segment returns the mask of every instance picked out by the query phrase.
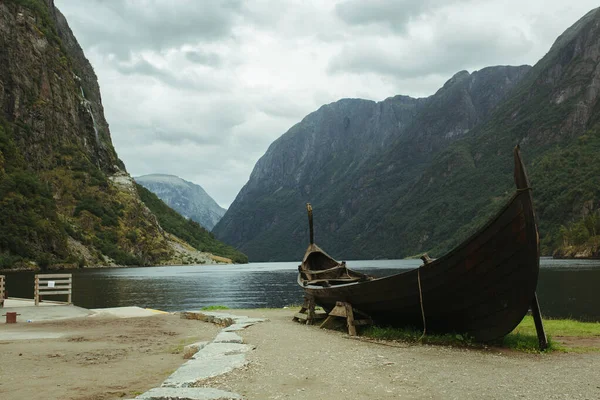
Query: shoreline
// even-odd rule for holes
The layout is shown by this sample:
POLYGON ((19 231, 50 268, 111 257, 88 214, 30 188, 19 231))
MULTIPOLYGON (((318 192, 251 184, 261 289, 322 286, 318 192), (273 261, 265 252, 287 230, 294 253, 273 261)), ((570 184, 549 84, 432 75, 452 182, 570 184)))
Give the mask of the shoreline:
POLYGON ((38 267, 21 267, 4 269, 0 269, 0 273, 22 272, 54 273, 52 272, 63 271, 67 273, 70 271, 76 271, 90 269, 98 269, 121 268, 142 268, 165 267, 192 266, 202 267, 204 266, 227 265, 245 265, 243 264, 216 262, 217 263, 193 264, 163 264, 142 266, 138 265, 101 265, 67 268, 50 268, 42 269, 38 267))

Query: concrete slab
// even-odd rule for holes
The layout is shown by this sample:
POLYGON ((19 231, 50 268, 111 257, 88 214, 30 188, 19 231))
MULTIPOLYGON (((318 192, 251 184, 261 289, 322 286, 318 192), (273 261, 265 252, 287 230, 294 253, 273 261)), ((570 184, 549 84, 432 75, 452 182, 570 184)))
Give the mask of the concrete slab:
POLYGON ((243 338, 238 335, 237 334, 232 332, 222 331, 216 337, 213 341, 213 343, 243 343, 243 338))
POLYGON ((122 307, 110 308, 94 309, 90 309, 93 317, 102 316, 111 316, 121 318, 146 317, 156 315, 165 314, 165 312, 157 310, 150 309, 146 309, 139 307, 134 306, 132 307, 122 307))
POLYGON ((246 353, 254 349, 255 347, 251 345, 246 344, 232 343, 214 343, 214 342, 205 346, 192 357, 194 359, 203 359, 207 360, 227 355, 242 354, 246 353))
MULTIPOLYGON (((163 382, 162 387, 169 387, 178 388, 189 387, 200 381, 223 374, 227 373, 237 368, 241 368, 247 364, 244 354, 234 354, 230 355, 221 355, 216 357, 208 358, 191 359, 184 364, 163 382)), ((204 349, 197 353, 201 353, 204 349)))
POLYGON ((184 359, 188 359, 192 358, 195 354, 206 346, 209 342, 205 341, 201 341, 203 342, 198 342, 188 345, 184 347, 183 357, 184 359))
MULTIPOLYGON (((8 312, 17 312, 17 323, 24 323, 28 321, 34 322, 85 317, 94 314, 86 309, 71 305, 54 305, 36 306, 32 305, 30 306, 21 306, 0 308, 0 315, 5 314, 8 312)), ((5 323, 5 318, 1 318, 0 323, 5 323)))
POLYGON ((254 324, 241 324, 235 323, 221 330, 224 332, 232 332, 244 330, 246 328, 253 325, 254 324))
MULTIPOLYGON (((30 307, 35 306, 35 301, 32 299, 13 298, 5 299, 4 308, 12 307, 30 307)), ((39 307, 53 306, 60 305, 67 305, 56 302, 51 302, 41 301, 38 306, 39 307)))
POLYGON ((241 399, 243 397, 235 393, 227 392, 222 390, 210 388, 173 388, 161 387, 152 389, 145 393, 136 397, 135 400, 218 400, 241 399))
POLYGON ((226 327, 237 326, 233 328, 225 331, 240 330, 257 323, 267 321, 266 319, 258 318, 251 318, 244 316, 240 316, 232 314, 220 312, 215 312, 199 310, 194 310, 190 311, 185 311, 181 313, 181 318, 186 319, 194 319, 212 323, 226 327))

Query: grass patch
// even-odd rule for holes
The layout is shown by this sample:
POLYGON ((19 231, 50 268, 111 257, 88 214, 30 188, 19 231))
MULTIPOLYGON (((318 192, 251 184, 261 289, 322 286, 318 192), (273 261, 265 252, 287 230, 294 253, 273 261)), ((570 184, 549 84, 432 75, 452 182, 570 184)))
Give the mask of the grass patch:
MULTIPOLYGON (((544 326, 547 334, 554 336, 594 337, 600 337, 600 322, 583 322, 570 319, 544 319, 544 326)), ((532 335, 536 335, 535 327, 533 319, 531 316, 525 316, 522 322, 515 329, 512 333, 519 333, 532 335)))
POLYGON ((211 306, 206 306, 201 308, 201 310, 209 311, 216 310, 229 310, 230 308, 226 306, 222 305, 209 305, 211 306))
MULTIPOLYGON (((502 339, 500 346, 506 348, 514 349, 515 350, 530 353, 540 353, 538 339, 536 333, 530 334, 526 334, 513 331, 502 339)), ((550 335, 547 335, 548 345, 547 349, 543 352, 551 352, 556 350, 560 350, 560 346, 554 341, 550 335)))
MULTIPOLYGON (((600 352, 600 322, 583 322, 570 319, 544 319, 544 326, 549 342, 549 349, 558 351, 579 353, 594 352, 600 352), (598 338, 599 344, 588 343, 584 346, 580 346, 569 344, 572 341, 565 341, 568 343, 561 343, 559 339, 552 340, 553 337, 556 338, 562 337, 576 339, 587 338, 591 339, 598 338)), ((519 340, 520 344, 524 346, 525 341, 537 343, 537 339, 534 322, 532 316, 526 316, 523 320, 512 333, 503 340, 511 342, 515 341, 516 336, 519 340)))
POLYGON ((172 354, 179 354, 183 353, 185 346, 198 342, 200 338, 198 337, 187 337, 189 338, 182 339, 175 345, 169 347, 168 352, 172 354))
MULTIPOLYGON (((417 343, 479 348, 485 348, 486 344, 476 342, 467 335, 457 334, 427 334, 423 338, 421 329, 409 328, 394 328, 373 326, 363 329, 362 335, 375 339, 400 341, 410 343, 417 343)), ((585 352, 600 352, 600 347, 594 346, 575 346, 562 344, 552 337, 591 338, 600 338, 600 322, 583 322, 567 319, 554 320, 546 319, 544 324, 548 339, 548 347, 545 352, 559 351, 580 353, 585 352)), ((533 318, 527 315, 520 324, 509 334, 500 341, 490 345, 530 353, 540 353, 539 346, 533 318)))

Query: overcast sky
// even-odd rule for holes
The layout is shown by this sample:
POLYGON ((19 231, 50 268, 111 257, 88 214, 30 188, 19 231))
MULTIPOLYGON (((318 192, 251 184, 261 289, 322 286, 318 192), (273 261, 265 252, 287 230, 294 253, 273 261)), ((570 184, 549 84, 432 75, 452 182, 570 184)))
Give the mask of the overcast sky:
POLYGON ((378 100, 398 94, 420 97, 432 94, 459 70, 475 71, 486 66, 533 64, 545 54, 558 35, 598 4, 596 0, 498 0, 476 1, 446 0, 255 0, 55 0, 56 6, 63 12, 98 76, 107 120, 110 125, 113 144, 132 176, 156 173, 172 174, 201 185, 221 206, 228 207, 247 180, 256 162, 272 142, 305 116, 322 105, 347 96, 378 100))

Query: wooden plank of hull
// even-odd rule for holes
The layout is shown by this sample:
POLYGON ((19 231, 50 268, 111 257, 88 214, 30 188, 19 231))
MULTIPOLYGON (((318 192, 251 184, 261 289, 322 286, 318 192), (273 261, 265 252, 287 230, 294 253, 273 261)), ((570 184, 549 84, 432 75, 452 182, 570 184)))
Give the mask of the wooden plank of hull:
MULTIPOLYGON (((520 192, 499 216, 464 244, 445 256, 420 269, 424 309, 429 330, 467 332, 478 340, 487 341, 501 337, 510 332, 521 320, 526 313, 535 291, 539 268, 539 255, 537 241, 537 230, 528 192, 520 192)), ((370 315, 377 323, 395 326, 422 326, 422 322, 417 279, 417 269, 407 272, 367 282, 327 288, 305 288, 325 310, 333 308, 336 301, 347 301, 370 315)))

